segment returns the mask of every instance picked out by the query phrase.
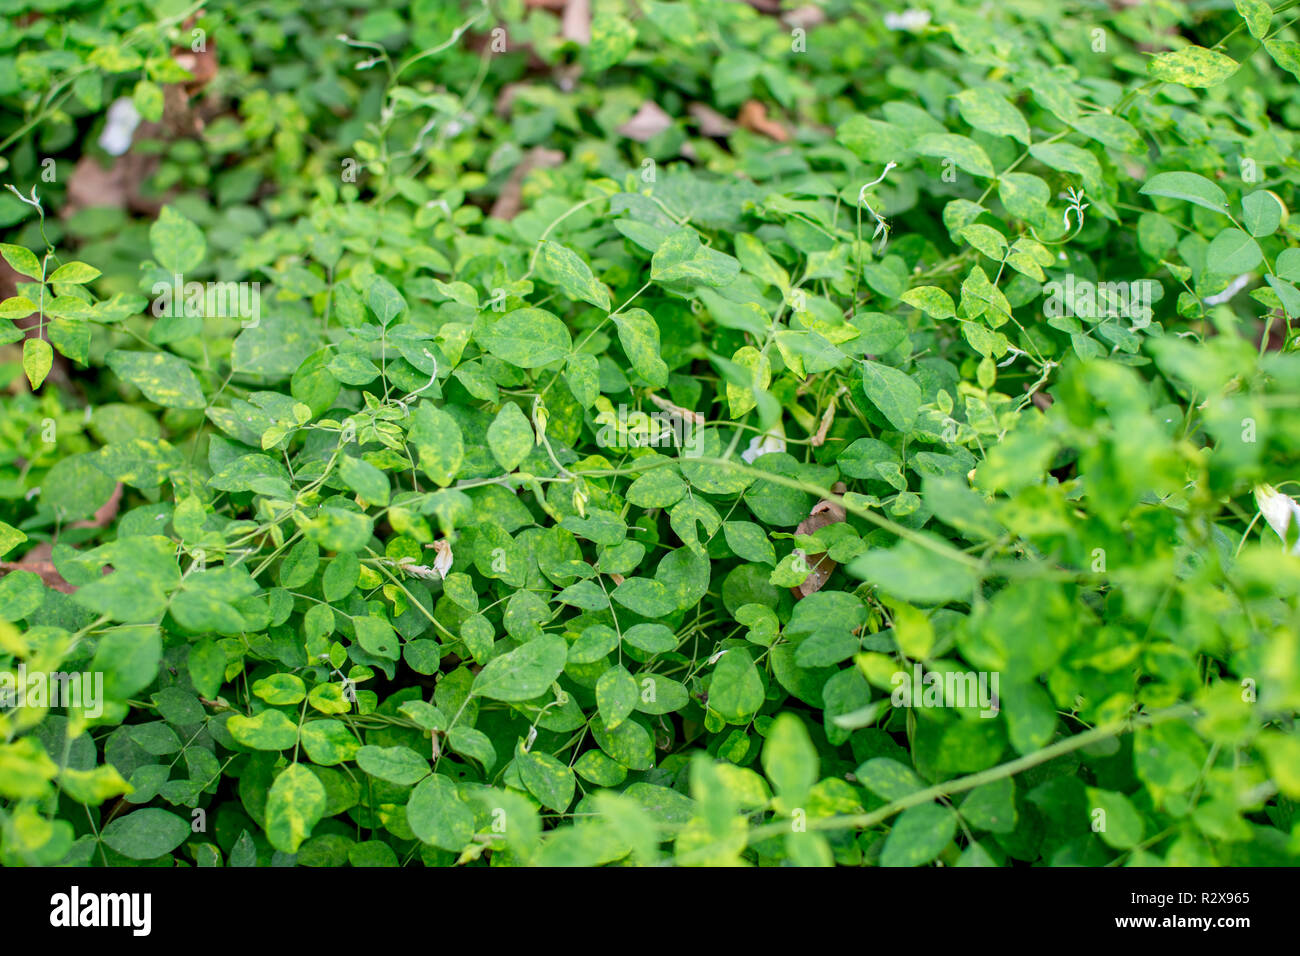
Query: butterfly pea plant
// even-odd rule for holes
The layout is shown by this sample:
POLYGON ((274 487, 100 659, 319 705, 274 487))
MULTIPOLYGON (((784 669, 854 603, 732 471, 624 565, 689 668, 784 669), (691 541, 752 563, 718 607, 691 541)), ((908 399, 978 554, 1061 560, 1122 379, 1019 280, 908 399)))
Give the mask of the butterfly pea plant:
POLYGON ((1287 865, 1300 858, 1300 504, 1300 234, 1288 214, 1298 198, 1295 3, 1237 0, 1233 8, 931 3, 906 13, 852 0, 775 12, 728 0, 594 4, 585 31, 525 3, 415 3, 312 10, 134 2, 21 17, 0 32, 6 183, 0 403, 0 860, 7 865, 361 866, 550 865, 1287 865), (122 156, 149 158, 122 204, 86 205, 79 180, 41 173, 110 157, 99 137, 123 97, 145 125, 122 156))

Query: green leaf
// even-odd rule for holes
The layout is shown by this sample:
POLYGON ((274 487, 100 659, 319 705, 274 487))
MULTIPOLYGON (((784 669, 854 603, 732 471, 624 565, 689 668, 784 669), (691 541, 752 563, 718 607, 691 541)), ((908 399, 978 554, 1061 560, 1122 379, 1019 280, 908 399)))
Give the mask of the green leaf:
POLYGON ((266 803, 266 836, 272 846, 285 853, 296 853, 303 842, 310 834, 327 809, 327 795, 325 787, 313 772, 302 764, 294 763, 285 768, 276 778, 268 793, 266 803))
POLYGON ((906 131, 890 123, 872 119, 861 115, 855 115, 842 122, 836 132, 836 139, 860 158, 869 162, 883 163, 896 160, 909 149, 911 140, 906 131))
POLYGON ((1030 173, 1002 173, 998 182, 999 197, 1009 213, 1019 218, 1034 222, 1041 222, 1046 216, 1048 203, 1050 199, 1050 188, 1042 178, 1030 173))
POLYGON ((312 762, 324 766, 332 766, 354 759, 361 745, 345 724, 338 720, 328 718, 309 721, 303 724, 301 731, 301 740, 304 751, 312 762))
MULTIPOLYGON (((17 319, 24 318, 38 311, 38 304, 25 296, 14 296, 0 301, 0 318, 9 319, 17 319)), ((13 330, 13 334, 21 337, 23 333, 17 330, 13 330)), ((5 334, 9 334, 7 328, 5 334)), ((12 341, 18 341, 15 337, 12 341)))
POLYGON ((114 350, 106 355, 107 364, 120 378, 139 389, 151 401, 168 408, 203 408, 207 404, 197 377, 184 361, 169 353, 114 350))
POLYGON ((1117 849, 1128 849, 1141 841, 1144 831, 1144 824, 1141 816, 1126 796, 1117 792, 1091 787, 1086 789, 1090 818, 1093 829, 1107 845, 1117 849), (1096 814, 1099 809, 1105 816, 1096 814))
POLYGON ((648 618, 660 617, 671 613, 677 609, 676 601, 663 583, 657 580, 639 577, 625 579, 611 594, 613 600, 636 613, 648 618))
POLYGON ((393 629, 387 622, 373 616, 358 616, 353 621, 357 637, 357 641, 366 652, 374 656, 396 661, 400 656, 400 641, 393 629))
POLYGON ((529 369, 541 367, 564 358, 571 352, 572 344, 568 330, 560 320, 547 311, 536 308, 522 308, 506 314, 490 325, 478 336, 490 353, 507 362, 520 368, 529 369))
POLYGON ((0 578, 0 619, 17 622, 38 610, 44 602, 44 594, 40 578, 33 571, 15 570, 0 578))
POLYGON ((21 246, 5 243, 0 243, 0 256, 17 272, 32 279, 41 280, 43 274, 40 260, 30 250, 21 246))
POLYGON ((1264 40, 1264 48, 1278 65, 1300 79, 1300 42, 1274 37, 1264 40))
POLYGON ((1236 72, 1240 65, 1237 61, 1217 51, 1190 44, 1183 49, 1157 55, 1148 64, 1148 73, 1156 79, 1193 88, 1207 88, 1219 84, 1236 72))
POLYGON ((972 568, 956 560, 906 540, 889 549, 873 550, 856 558, 848 566, 848 572, 878 586, 883 592, 915 604, 940 604, 968 599, 978 579, 972 568))
POLYGON ((1269 190, 1258 190, 1247 195, 1242 201, 1243 211, 1243 221, 1252 236, 1261 237, 1273 234, 1280 225, 1285 209, 1280 199, 1269 190))
POLYGON ((340 457, 338 462, 340 475, 344 482, 368 504, 384 506, 388 504, 390 491, 389 481, 384 472, 360 458, 355 458, 345 454, 340 457))
POLYGON ((948 133, 930 133, 920 137, 913 147, 918 154, 949 160, 958 167, 974 175, 985 177, 994 177, 994 168, 987 154, 978 144, 966 137, 948 133))
POLYGON ((332 603, 339 601, 353 591, 357 583, 359 572, 359 560, 354 554, 344 553, 335 556, 326 566, 322 578, 322 593, 326 600, 332 603))
POLYGON ((474 833, 474 816, 468 805, 462 800, 455 782, 443 774, 432 774, 419 783, 412 792, 406 806, 406 818, 411 830, 421 841, 451 852, 457 852, 470 842, 474 833))
POLYGON ((576 780, 573 770, 550 754, 525 752, 521 748, 516 755, 516 765, 524 785, 543 806, 560 813, 564 813, 572 802, 576 788, 576 780))
POLYGON ((366 302, 371 311, 379 318, 382 325, 387 326, 398 315, 407 310, 407 303, 399 291, 386 279, 378 275, 371 275, 366 292, 366 302))
POLYGON ((364 513, 340 507, 325 506, 319 509, 316 517, 305 521, 299 518, 299 523, 307 537, 326 550, 338 552, 358 551, 367 545, 373 533, 374 519, 364 513))
POLYGON ((965 90, 956 96, 958 107, 963 119, 974 128, 998 135, 1010 136, 1025 145, 1030 144, 1030 133, 1028 125, 1021 114, 1011 103, 988 87, 978 87, 965 90))
POLYGON ((202 262, 206 253, 206 241, 201 230, 196 225, 169 206, 164 206, 150 229, 149 236, 154 259, 168 274, 181 275, 198 267, 202 262))
POLYGON ((1138 192, 1145 195, 1159 196, 1177 199, 1195 204, 1207 209, 1227 215, 1228 211, 1227 197, 1221 188, 1209 180, 1197 174, 1189 172, 1167 172, 1152 176, 1138 192))
POLYGON ((687 485, 678 475, 675 468, 661 467, 645 473, 637 478, 628 489, 625 496, 628 502, 639 507, 650 509, 668 507, 680 500, 687 492, 687 485))
POLYGON ((89 517, 108 501, 114 490, 114 480, 98 466, 98 456, 88 453, 67 456, 58 461, 48 472, 42 487, 41 499, 51 505, 62 520, 78 520, 89 517))
POLYGON ((951 842, 956 830, 956 820, 951 809, 933 803, 910 807, 897 817, 891 828, 880 855, 880 865, 888 867, 914 867, 930 862, 951 842))
POLYGON ((1018 818, 1015 802, 1015 785, 1012 779, 1005 778, 975 788, 961 801, 960 816, 973 828, 1003 834, 1015 832, 1018 818))
POLYGON ((596 624, 586 628, 568 650, 568 660, 577 664, 587 664, 594 663, 604 658, 618 646, 619 640, 618 634, 611 626, 596 624))
POLYGON ((706 285, 720 287, 729 284, 740 272, 740 263, 735 258, 702 245, 698 233, 687 225, 673 231, 653 255, 651 265, 651 279, 660 283, 680 283, 688 285, 706 285))
POLYGON ((582 52, 588 71, 601 72, 623 61, 635 46, 637 34, 635 26, 625 17, 608 11, 600 11, 595 14, 590 26, 590 42, 582 52))
POLYGON ((27 535, 23 532, 0 520, 0 557, 2 557, 15 547, 28 539, 27 535))
POLYGON ((736 254, 744 270, 752 275, 786 293, 790 290, 790 280, 788 272, 776 262, 764 247, 762 240, 750 233, 741 233, 735 237, 736 254))
POLYGON ((752 719, 764 702, 764 689, 754 662, 745 649, 740 647, 733 647, 725 651, 715 666, 708 690, 708 708, 732 724, 746 724, 752 719))
POLYGON ((453 751, 474 758, 483 766, 485 772, 490 772, 497 762, 497 754, 490 738, 482 732, 472 728, 460 726, 451 728, 447 735, 447 742, 453 751))
POLYGON ((1142 139, 1137 130, 1127 121, 1117 116, 1107 113, 1094 113, 1078 117, 1072 121, 1072 125, 1080 132, 1109 147, 1127 153, 1137 153, 1142 151, 1143 147, 1142 139))
POLYGON ((588 409, 595 403, 600 394, 599 371, 599 363, 596 356, 587 353, 573 352, 568 357, 564 374, 565 382, 581 406, 588 409))
POLYGON ((518 648, 493 659, 480 671, 474 681, 471 692, 475 696, 505 701, 524 701, 539 697, 563 671, 568 653, 568 643, 558 634, 542 634, 518 648))
POLYGON ((53 350, 48 342, 40 338, 29 338, 24 341, 22 357, 22 365, 25 373, 33 389, 39 388, 52 368, 53 358, 53 350))
POLYGON ((543 240, 537 260, 537 272, 544 281, 558 288, 571 298, 588 302, 608 312, 611 304, 608 289, 597 281, 591 269, 579 255, 569 248, 553 241, 543 240))
POLYGON ((614 314, 612 317, 617 327, 619 339, 635 371, 653 386, 661 387, 667 384, 668 369, 660 354, 660 330, 653 317, 643 309, 635 308, 614 314))
POLYGON ((1039 143, 1030 147, 1030 155, 1050 168, 1075 173, 1081 177, 1087 190, 1093 193, 1099 193, 1103 191, 1102 183, 1103 179, 1101 168, 1095 156, 1088 150, 1066 143, 1039 143))
POLYGON ((930 317, 941 320, 955 317, 955 306, 951 297, 946 291, 935 286, 921 286, 909 290, 901 297, 903 302, 926 313, 930 317))
POLYGON ((464 443, 459 425, 449 413, 427 401, 421 401, 413 413, 413 422, 408 431, 407 439, 418 451, 420 466, 431 479, 441 487, 445 487, 453 481, 459 472, 465 457, 464 443))
MULTIPOLYGON (((103 672, 105 693, 110 697, 125 698, 147 687, 157 675, 162 657, 162 644, 160 635, 156 627, 129 627, 110 631, 100 639, 91 666, 92 671, 103 672)), ((78 598, 88 590, 84 587, 78 591, 78 598)))
POLYGON ((129 813, 110 822, 102 829, 101 838, 106 845, 116 852, 131 859, 148 860, 159 858, 169 853, 186 841, 192 831, 189 822, 176 814, 157 808, 146 808, 129 813))
POLYGON ((635 679, 622 665, 617 665, 605 671, 597 681, 595 691, 597 708, 608 730, 613 730, 634 710, 638 697, 638 686, 635 679))
POLYGON ((919 776, 910 768, 892 759, 884 757, 877 757, 866 761, 856 769, 855 775, 860 782, 883 800, 892 801, 901 799, 923 789, 925 785, 919 776))
POLYGON ((1265 277, 1268 284, 1278 296, 1287 314, 1294 318, 1300 317, 1300 290, 1293 284, 1285 282, 1273 275, 1269 275, 1265 277))
POLYGON ((622 636, 624 642, 649 654, 657 654, 666 653, 676 649, 679 641, 673 631, 665 625, 652 623, 641 623, 627 629, 622 636))
POLYGON ((922 398, 920 387, 907 374, 896 368, 869 360, 863 362, 863 385, 866 395, 892 425, 901 432, 908 433, 915 424, 922 398))
POLYGON ((1008 246, 1006 239, 1001 233, 989 226, 977 223, 964 226, 958 233, 959 237, 990 258, 999 261, 1006 257, 1008 246))
POLYGON ((1300 281, 1300 248, 1290 248, 1282 250, 1278 255, 1276 262, 1276 273, 1282 279, 1293 281, 1300 281))
POLYGON ((278 673, 256 681, 251 688, 254 694, 271 705, 280 706, 297 704, 306 697, 306 688, 302 678, 292 674, 278 673))
POLYGON ((736 555, 749 561, 755 561, 775 566, 776 558, 774 546, 760 525, 744 521, 728 521, 723 524, 724 537, 727 544, 736 555))
POLYGON ((141 79, 135 84, 132 94, 132 101, 141 118, 151 123, 157 123, 162 120, 164 108, 164 94, 160 85, 145 79, 141 79))
POLYGON ((1235 228, 1227 228, 1220 232, 1210 244, 1206 253, 1206 266, 1209 271, 1225 274, 1235 275, 1254 269, 1263 259, 1262 252, 1256 240, 1242 230, 1235 228))
POLYGON ((284 750, 293 747, 298 739, 298 726, 280 711, 268 708, 250 717, 239 714, 232 715, 226 723, 226 728, 236 741, 244 746, 258 750, 284 750))
POLYGON ((1266 36, 1272 17, 1272 10, 1267 0, 1234 0, 1234 4, 1237 11, 1244 19, 1251 35, 1257 39, 1261 40, 1266 36))
POLYGON ((431 771, 428 760, 408 747, 402 745, 387 747, 365 745, 357 751, 356 758, 358 766, 370 776, 401 786, 409 786, 425 778, 431 771))
POLYGON ((519 407, 512 402, 505 402, 487 430, 488 446, 494 458, 505 472, 513 472, 527 456, 534 446, 535 438, 533 428, 519 407))
POLYGON ((78 284, 84 284, 92 281, 102 274, 99 270, 85 263, 77 261, 73 261, 64 264, 54 271, 46 280, 52 283, 59 282, 78 284))
POLYGON ((767 777, 780 800, 784 811, 788 812, 805 804, 819 773, 819 759, 807 730, 800 719, 789 712, 777 715, 770 725, 761 755, 762 766, 767 777))

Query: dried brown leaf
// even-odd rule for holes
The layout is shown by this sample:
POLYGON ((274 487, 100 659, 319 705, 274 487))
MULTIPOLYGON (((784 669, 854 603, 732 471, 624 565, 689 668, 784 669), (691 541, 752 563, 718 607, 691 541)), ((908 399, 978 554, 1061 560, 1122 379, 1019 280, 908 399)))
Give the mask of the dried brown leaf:
POLYGON ((617 129, 620 134, 637 142, 644 143, 670 128, 672 124, 672 117, 652 100, 646 100, 632 117, 617 129))
POLYGON ((589 45, 591 38, 591 11, 590 0, 569 0, 565 3, 561 17, 561 34, 564 38, 583 46, 589 45))
POLYGON ((778 142, 787 142, 790 138, 790 134, 782 124, 768 117, 766 107, 761 101, 750 99, 742 105, 736 120, 740 126, 768 137, 778 142))
MULTIPOLYGON (((800 585, 791 588, 791 592, 797 601, 821 589, 826 583, 838 564, 823 552, 805 557, 812 571, 800 585)), ((837 502, 825 499, 816 504, 811 510, 809 516, 799 523, 796 529, 797 535, 812 535, 818 530, 829 525, 846 521, 846 510, 837 502)), ((842 495, 846 490, 846 485, 842 482, 837 482, 832 489, 837 495, 842 495)))
POLYGON ((522 191, 524 178, 535 169, 556 167, 566 158, 562 152, 537 146, 530 151, 513 171, 497 198, 489 214, 493 218, 508 220, 513 219, 522 208, 522 191))
POLYGON ((706 104, 698 102, 692 102, 687 106, 687 111, 696 122, 700 135, 719 138, 729 136, 736 128, 736 124, 730 119, 706 104))

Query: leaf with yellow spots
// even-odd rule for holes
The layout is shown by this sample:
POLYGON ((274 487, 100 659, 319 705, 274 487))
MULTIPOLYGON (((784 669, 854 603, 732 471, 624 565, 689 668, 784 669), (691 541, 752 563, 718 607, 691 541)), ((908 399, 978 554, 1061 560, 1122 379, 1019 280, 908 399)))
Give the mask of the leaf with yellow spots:
POLYGON ((122 379, 139 389, 150 400, 167 408, 203 408, 206 404, 197 376, 180 358, 165 352, 148 352, 113 350, 107 354, 107 364, 122 379))

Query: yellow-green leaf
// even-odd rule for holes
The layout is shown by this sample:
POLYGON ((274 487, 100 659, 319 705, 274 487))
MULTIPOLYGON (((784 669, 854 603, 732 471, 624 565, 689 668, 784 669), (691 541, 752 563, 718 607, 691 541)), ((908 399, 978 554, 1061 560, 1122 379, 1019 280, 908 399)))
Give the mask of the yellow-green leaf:
POLYGON ((41 263, 33 253, 24 247, 0 242, 0 255, 13 269, 21 274, 37 280, 42 280, 42 270, 41 263))
POLYGON ((1180 50, 1157 55, 1148 65, 1148 74, 1159 80, 1176 83, 1193 88, 1207 88, 1219 84, 1236 72, 1240 65, 1237 61, 1217 51, 1193 45, 1180 50))
POLYGON ((115 350, 108 353, 106 360, 108 365, 120 378, 139 389, 151 401, 168 408, 201 408, 207 405, 197 377, 184 361, 170 353, 115 350))
POLYGON ((956 96, 958 107, 963 119, 974 128, 997 135, 1010 136, 1025 145, 1030 144, 1030 130, 1023 116, 1011 103, 988 87, 977 87, 965 90, 956 96))
POLYGON ((408 435, 409 442, 417 449, 421 468, 441 487, 446 487, 455 478, 464 460, 464 448, 461 430, 450 414, 424 400, 416 408, 408 435))
POLYGON ((1263 0, 1235 0, 1235 7, 1237 11, 1243 18, 1251 35, 1257 39, 1263 39, 1267 32, 1272 18, 1272 10, 1269 4, 1263 0))
POLYGON ((311 770, 299 763, 294 763, 281 772, 271 787, 266 799, 266 836, 273 847, 286 853, 295 853, 325 812, 327 804, 325 787, 311 770))
POLYGON ((74 261, 63 264, 48 277, 49 282, 63 282, 77 284, 88 283, 101 275, 100 270, 82 262, 74 261))
POLYGON ((537 263, 537 274, 546 282, 557 287, 571 298, 588 302, 607 311, 611 304, 608 290, 597 281, 590 267, 577 253, 562 244, 552 241, 542 241, 537 263))
POLYGON ((24 371, 33 389, 39 388, 52 368, 53 351, 49 343, 43 339, 37 338, 27 338, 24 343, 22 361, 24 371))

